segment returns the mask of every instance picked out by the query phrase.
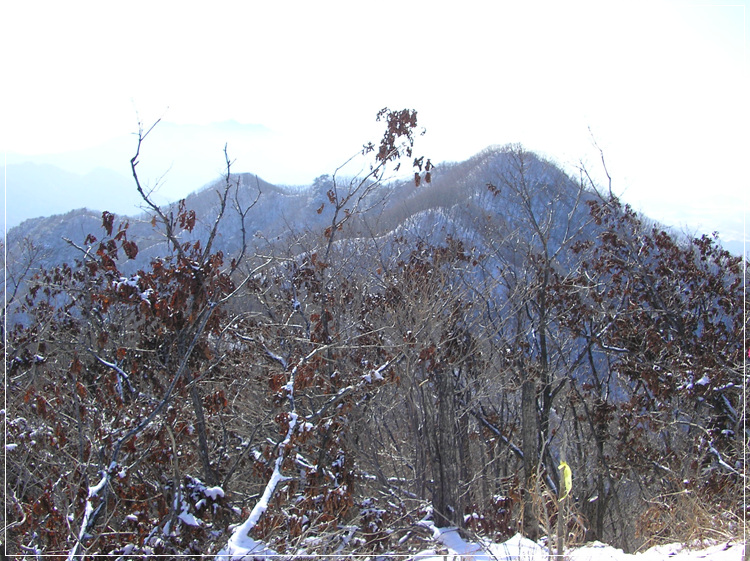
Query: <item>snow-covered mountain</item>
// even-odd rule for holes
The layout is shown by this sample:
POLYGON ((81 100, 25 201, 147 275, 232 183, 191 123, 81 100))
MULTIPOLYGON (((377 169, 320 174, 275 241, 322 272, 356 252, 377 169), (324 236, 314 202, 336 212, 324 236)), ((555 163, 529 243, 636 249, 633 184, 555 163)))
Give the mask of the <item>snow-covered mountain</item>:
MULTIPOLYGON (((144 265, 161 251, 162 236, 153 229, 148 214, 122 211, 128 208, 136 209, 138 197, 132 181, 120 176, 91 174, 80 176, 46 165, 20 164, 8 170, 37 171, 37 179, 27 190, 14 182, 9 198, 19 200, 9 205, 9 223, 60 204, 60 200, 67 200, 75 211, 25 220, 8 231, 9 247, 17 240, 27 238, 33 240, 51 255, 43 264, 50 265, 74 258, 75 252, 62 238, 81 242, 89 232, 96 236, 102 210, 114 212, 120 220, 130 222, 130 235, 142 248, 136 266, 144 265), (73 195, 70 184, 89 185, 89 196, 73 195), (42 195, 45 184, 49 187, 47 196, 42 195)), ((487 183, 497 182, 508 166, 507 155, 497 148, 491 148, 464 162, 441 164, 433 174, 433 182, 416 187, 412 180, 401 180, 378 186, 363 204, 364 212, 354 220, 346 236, 379 235, 406 227, 425 235, 427 227, 434 232, 451 230, 473 238, 485 212, 509 212, 511 207, 500 204, 504 196, 494 197, 487 189, 487 183)), ((257 200, 244 221, 251 243, 257 247, 269 243, 280 243, 294 235, 320 235, 332 216, 326 192, 334 185, 331 176, 321 176, 308 186, 290 187, 272 185, 253 173, 233 174, 231 181, 239 187, 232 195, 242 207, 248 207, 257 200)), ((219 179, 188 195, 185 201, 186 207, 196 212, 197 226, 193 236, 198 237, 212 226, 219 202, 217 195, 225 180, 219 179)), ((239 214, 229 208, 219 229, 216 248, 229 254, 238 248, 241 237, 239 214)), ((574 189, 572 182, 556 166, 534 158, 532 174, 541 181, 556 185, 556 189, 574 189)), ((337 178, 339 189, 350 180, 337 178)), ((182 232, 187 240, 192 235, 182 232)))

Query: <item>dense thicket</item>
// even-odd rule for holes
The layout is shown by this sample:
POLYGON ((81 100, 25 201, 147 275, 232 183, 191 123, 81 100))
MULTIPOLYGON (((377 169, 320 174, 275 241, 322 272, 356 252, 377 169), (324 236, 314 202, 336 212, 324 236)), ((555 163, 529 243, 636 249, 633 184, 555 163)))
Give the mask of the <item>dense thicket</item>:
POLYGON ((365 148, 374 157, 369 172, 353 179, 319 178, 309 213, 326 224, 251 246, 255 192, 228 169, 211 221, 183 204, 169 211, 153 205, 153 228, 165 235, 167 250, 136 271, 131 268, 141 248, 127 224, 104 212, 100 229, 69 243, 79 256, 71 263, 38 269, 34 243, 13 247, 6 290, 14 309, 6 331, 7 521, 9 553, 199 554, 230 547, 243 531, 278 551, 335 553, 413 550, 428 538, 422 518, 500 539, 515 534, 604 541, 632 550, 646 542, 737 535, 742 517, 743 453, 743 261, 724 252, 712 238, 685 239, 648 223, 614 198, 566 176, 557 167, 516 146, 477 155, 467 175, 458 164, 435 171, 421 159, 414 160, 421 187, 403 185, 398 205, 382 195, 400 187, 381 184, 388 168, 412 156, 414 112, 383 112, 387 132, 379 145, 365 148), (233 245, 221 247, 221 221, 233 223, 233 245), (567 495, 560 462, 571 465, 574 485, 567 495), (196 217, 208 226, 198 233, 196 217))

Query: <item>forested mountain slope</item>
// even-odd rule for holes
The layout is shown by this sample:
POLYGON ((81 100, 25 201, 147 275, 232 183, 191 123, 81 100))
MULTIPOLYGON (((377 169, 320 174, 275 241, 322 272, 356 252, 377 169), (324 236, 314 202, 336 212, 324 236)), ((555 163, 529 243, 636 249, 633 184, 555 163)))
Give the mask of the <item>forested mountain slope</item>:
POLYGON ((517 146, 488 149, 465 162, 437 166, 417 160, 417 181, 384 181, 388 170, 412 153, 386 136, 368 171, 357 177, 322 176, 309 188, 275 187, 250 174, 234 174, 168 208, 153 207, 145 216, 128 218, 82 211, 24 223, 8 235, 7 425, 9 548, 22 551, 152 554, 238 553, 249 536, 278 552, 367 553, 420 550, 427 536, 422 520, 498 539, 523 531, 524 536, 606 541, 631 552, 645 543, 737 535, 742 517, 742 460, 743 263, 707 238, 684 240, 646 221, 606 192, 568 178, 557 166, 517 146))

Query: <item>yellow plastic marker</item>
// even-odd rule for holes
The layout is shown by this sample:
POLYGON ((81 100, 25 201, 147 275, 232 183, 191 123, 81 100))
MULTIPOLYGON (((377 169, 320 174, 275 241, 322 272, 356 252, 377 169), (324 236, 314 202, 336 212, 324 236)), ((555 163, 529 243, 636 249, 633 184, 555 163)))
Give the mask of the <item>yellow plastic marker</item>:
POLYGON ((563 460, 557 468, 562 471, 562 475, 563 493, 559 499, 560 500, 565 499, 569 494, 572 487, 572 472, 570 466, 563 460))

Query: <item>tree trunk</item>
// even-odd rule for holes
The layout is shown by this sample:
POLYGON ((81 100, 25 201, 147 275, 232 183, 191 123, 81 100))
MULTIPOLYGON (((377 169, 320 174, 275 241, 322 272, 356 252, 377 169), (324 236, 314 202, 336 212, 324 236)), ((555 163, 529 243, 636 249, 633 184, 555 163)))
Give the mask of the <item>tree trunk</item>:
POLYGON ((201 461, 203 469, 203 474, 207 485, 213 486, 218 484, 217 478, 211 466, 210 459, 210 455, 207 442, 206 427, 203 411, 202 402, 196 385, 193 385, 190 392, 197 423, 197 429, 199 440, 199 449, 201 461))
POLYGON ((457 526, 461 527, 463 523, 463 510, 461 506, 460 479, 460 444, 456 436, 456 413, 453 379, 446 371, 435 372, 435 378, 437 398, 437 424, 436 443, 433 460, 433 483, 434 489, 433 493, 434 521, 438 527, 457 526))
POLYGON ((538 423, 536 407, 536 387, 533 379, 526 377, 522 383, 522 402, 521 406, 522 422, 522 448, 524 456, 523 460, 525 485, 522 491, 523 495, 523 534, 534 541, 539 537, 539 529, 533 495, 537 473, 538 461, 538 423))

